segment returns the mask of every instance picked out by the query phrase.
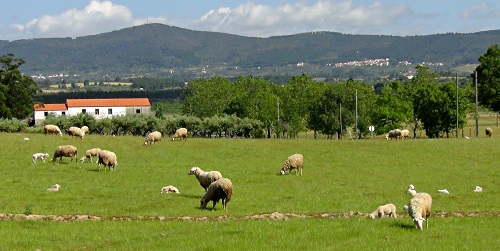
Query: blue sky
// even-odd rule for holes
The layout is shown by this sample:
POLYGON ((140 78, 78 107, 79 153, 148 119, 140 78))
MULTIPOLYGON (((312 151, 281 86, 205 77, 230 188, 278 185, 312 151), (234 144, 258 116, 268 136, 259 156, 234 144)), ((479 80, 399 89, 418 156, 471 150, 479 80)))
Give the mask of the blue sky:
POLYGON ((500 5, 494 0, 412 0, 408 1, 390 0, 261 0, 222 0, 218 1, 204 0, 84 0, 18 0, 14 1, 2 1, 0 20, 0 40, 12 40, 36 38, 77 37, 103 33, 143 24, 148 22, 161 23, 194 30, 212 31, 247 36, 264 37, 294 34, 313 31, 330 31, 351 34, 390 35, 404 36, 413 35, 423 35, 452 32, 465 33, 500 29, 500 5))

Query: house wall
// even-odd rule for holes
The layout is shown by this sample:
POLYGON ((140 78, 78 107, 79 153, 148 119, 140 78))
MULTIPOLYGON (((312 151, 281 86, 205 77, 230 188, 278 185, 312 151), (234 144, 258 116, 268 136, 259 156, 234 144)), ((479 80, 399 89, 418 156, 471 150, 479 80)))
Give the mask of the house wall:
POLYGON ((56 116, 60 116, 64 114, 66 116, 68 116, 68 111, 64 111, 35 111, 34 114, 35 125, 39 125, 40 124, 46 119, 46 115, 53 114, 56 116))
POLYGON ((110 118, 114 116, 124 116, 126 113, 126 108, 124 107, 75 107, 73 108, 68 108, 68 110, 69 116, 73 116, 77 115, 81 113, 85 110, 85 113, 90 115, 94 117, 95 119, 99 119, 110 118), (111 113, 109 113, 109 109, 111 109, 111 113))

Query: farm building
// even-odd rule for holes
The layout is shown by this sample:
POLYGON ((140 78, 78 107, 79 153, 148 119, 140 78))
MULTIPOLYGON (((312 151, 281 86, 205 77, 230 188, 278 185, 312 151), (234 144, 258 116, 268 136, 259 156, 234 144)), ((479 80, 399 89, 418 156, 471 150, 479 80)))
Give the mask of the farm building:
POLYGON ((83 113, 91 115, 96 119, 110 118, 114 116, 122 116, 128 114, 133 114, 150 113, 151 106, 148 98, 118 98, 114 99, 67 99, 65 104, 44 104, 43 106, 36 104, 34 106, 34 119, 35 125, 39 124, 50 114, 57 116, 74 116, 83 113))

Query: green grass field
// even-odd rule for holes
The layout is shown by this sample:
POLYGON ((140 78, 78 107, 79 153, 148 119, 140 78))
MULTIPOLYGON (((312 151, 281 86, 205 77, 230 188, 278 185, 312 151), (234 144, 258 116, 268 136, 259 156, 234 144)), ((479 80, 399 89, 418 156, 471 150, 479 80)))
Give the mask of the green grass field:
POLYGON ((463 139, 420 139, 403 141, 369 140, 314 140, 310 137, 293 140, 263 139, 210 139, 190 138, 185 142, 171 141, 167 138, 153 146, 143 146, 144 138, 128 136, 119 137, 88 135, 82 140, 41 134, 8 134, 2 133, 0 155, 3 161, 0 183, 0 213, 4 213, 0 222, 0 250, 252 250, 392 250, 396 249, 459 250, 493 250, 500 246, 500 213, 499 170, 498 163, 500 137, 463 139), (31 165, 31 154, 38 152, 48 152, 51 157, 57 145, 74 144, 79 150, 80 157, 86 149, 97 147, 113 151, 117 154, 119 164, 114 172, 97 172, 97 164, 69 162, 69 158, 64 158, 63 163, 41 162, 31 165), (204 192, 195 177, 186 174, 193 165, 205 170, 218 170, 234 183, 233 197, 226 212, 219 203, 214 210, 199 210, 199 201, 204 192), (418 191, 427 192, 433 196, 433 213, 429 221, 429 229, 416 230, 403 208, 410 198, 405 189, 412 182, 418 191), (292 174, 278 175, 285 158, 294 153, 303 153, 305 161, 303 176, 292 174), (370 220, 365 216, 386 202, 396 204, 400 218, 370 220), (160 188, 167 185, 175 185, 181 194, 160 194, 160 188), (49 193, 45 190, 57 182, 61 187, 61 191, 49 193), (38 220, 29 220, 5 214, 18 214, 27 217, 46 217, 38 220), (482 193, 473 193, 476 184, 484 188, 482 193), (95 220, 74 220, 87 214, 95 220), (449 195, 436 192, 445 188, 450 191, 449 195))

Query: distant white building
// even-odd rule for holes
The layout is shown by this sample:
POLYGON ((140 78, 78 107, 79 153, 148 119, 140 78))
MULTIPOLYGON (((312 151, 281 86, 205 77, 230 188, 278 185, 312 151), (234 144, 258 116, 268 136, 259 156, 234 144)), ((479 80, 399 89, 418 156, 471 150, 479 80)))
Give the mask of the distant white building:
POLYGON ((123 116, 127 114, 140 114, 142 113, 149 114, 150 112, 151 105, 148 98, 118 98, 114 99, 67 99, 65 104, 45 104, 41 106, 34 104, 34 117, 35 125, 39 124, 50 114, 57 116, 74 116, 81 113, 85 113, 90 115, 97 119, 110 118, 114 116, 123 116))

